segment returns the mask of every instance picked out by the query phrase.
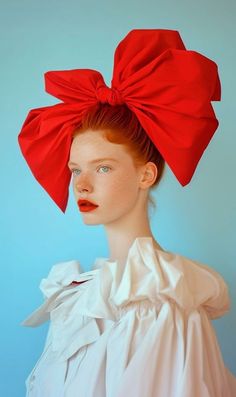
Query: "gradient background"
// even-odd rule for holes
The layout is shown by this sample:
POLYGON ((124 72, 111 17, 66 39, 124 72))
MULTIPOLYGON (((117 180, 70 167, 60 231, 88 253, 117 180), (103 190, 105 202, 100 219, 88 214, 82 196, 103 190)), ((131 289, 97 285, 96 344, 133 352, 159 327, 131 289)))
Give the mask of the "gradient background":
POLYGON ((190 184, 182 188, 167 165, 165 177, 155 194, 157 209, 152 218, 151 226, 156 239, 167 250, 174 251, 209 265, 220 273, 228 284, 232 302, 231 311, 223 317, 212 322, 216 332, 226 366, 236 375, 236 298, 235 283, 236 239, 235 235, 236 205, 235 172, 236 168, 235 151, 236 144, 235 131, 235 45, 236 5, 235 1, 201 0, 156 1, 146 0, 95 1, 27 0, 0 1, 1 55, 1 153, 0 157, 1 189, 1 237, 1 330, 0 395, 6 397, 25 397, 25 380, 42 351, 48 324, 35 328, 21 327, 20 322, 42 303, 42 295, 38 287, 40 280, 47 275, 53 264, 63 261, 78 259, 85 271, 90 269, 95 258, 109 255, 103 225, 93 227, 84 225, 71 191, 66 214, 62 213, 33 177, 18 147, 17 136, 29 110, 36 107, 51 105, 59 101, 44 92, 43 73, 49 70, 84 68, 98 69, 109 86, 112 75, 114 49, 118 43, 132 28, 158 28, 179 30, 187 49, 195 50, 212 59, 218 64, 222 87, 222 102, 212 102, 220 124, 200 162, 190 184))

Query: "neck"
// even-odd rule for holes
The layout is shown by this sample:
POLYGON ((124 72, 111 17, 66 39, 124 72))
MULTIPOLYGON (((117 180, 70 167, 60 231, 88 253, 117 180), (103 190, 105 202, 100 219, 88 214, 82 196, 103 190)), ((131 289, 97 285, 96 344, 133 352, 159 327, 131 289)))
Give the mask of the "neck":
POLYGON ((153 237, 153 243, 155 247, 164 251, 160 245, 158 244, 153 235, 150 227, 148 217, 146 213, 146 216, 133 218, 132 221, 128 215, 125 221, 124 219, 117 224, 105 225, 109 248, 109 259, 113 261, 117 261, 121 266, 125 264, 127 257, 129 249, 136 237, 153 237))

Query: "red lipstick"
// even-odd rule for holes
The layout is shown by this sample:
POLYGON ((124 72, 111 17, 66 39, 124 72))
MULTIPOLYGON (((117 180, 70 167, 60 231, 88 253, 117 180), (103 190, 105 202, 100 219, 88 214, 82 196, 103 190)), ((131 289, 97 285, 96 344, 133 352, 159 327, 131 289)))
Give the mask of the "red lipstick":
POLYGON ((91 211, 97 208, 98 206, 98 205, 94 203, 87 200, 81 199, 79 199, 77 203, 81 212, 86 212, 91 211))

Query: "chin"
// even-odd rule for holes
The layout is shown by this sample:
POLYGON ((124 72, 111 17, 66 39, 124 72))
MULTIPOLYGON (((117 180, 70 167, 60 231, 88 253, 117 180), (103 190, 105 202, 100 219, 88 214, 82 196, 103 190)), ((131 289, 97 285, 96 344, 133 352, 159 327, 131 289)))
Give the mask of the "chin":
POLYGON ((96 221, 98 220, 90 219, 88 218, 90 217, 84 217, 82 216, 83 223, 89 225, 99 225, 103 222, 96 221))
POLYGON ((97 222, 90 221, 92 222, 87 221, 89 222, 83 222, 87 225, 96 226, 96 225, 100 225, 102 223, 100 222, 101 223, 97 222))
POLYGON ((113 217, 108 215, 100 216, 93 216, 93 214, 89 212, 82 212, 82 219, 84 223, 84 224, 91 225, 101 225, 105 226, 110 225, 113 223, 115 224, 115 223, 120 221, 126 213, 118 214, 113 214, 113 217))

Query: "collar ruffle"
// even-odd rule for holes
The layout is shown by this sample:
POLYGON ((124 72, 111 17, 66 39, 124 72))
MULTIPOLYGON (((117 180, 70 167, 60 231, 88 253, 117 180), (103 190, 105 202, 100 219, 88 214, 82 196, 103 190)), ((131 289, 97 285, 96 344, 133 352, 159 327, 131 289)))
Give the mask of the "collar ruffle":
POLYGON ((27 326, 38 326, 49 319, 51 320, 52 342, 53 350, 57 352, 62 360, 66 360, 82 347, 99 339, 100 333, 96 318, 100 318, 114 322, 119 320, 120 310, 130 304, 145 300, 158 308, 168 300, 179 306, 187 314, 200 306, 205 310, 211 319, 218 318, 230 309, 230 300, 227 285, 220 274, 208 266, 175 253, 160 250, 155 248, 151 237, 138 237, 134 241, 129 250, 126 262, 123 268, 115 261, 100 257, 96 259, 92 271, 82 272, 79 261, 75 260, 59 263, 53 266, 47 278, 42 279, 40 286, 45 298, 44 303, 21 324, 27 326), (70 284, 74 281, 78 282, 87 281, 77 285, 70 284))

